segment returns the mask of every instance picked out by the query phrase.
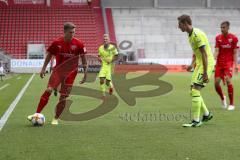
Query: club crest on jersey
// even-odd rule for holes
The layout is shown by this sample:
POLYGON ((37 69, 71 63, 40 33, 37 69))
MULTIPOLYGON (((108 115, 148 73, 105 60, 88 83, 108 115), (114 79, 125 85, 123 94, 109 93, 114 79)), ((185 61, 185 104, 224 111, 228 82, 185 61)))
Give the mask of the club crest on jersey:
POLYGON ((233 40, 234 39, 228 39, 228 40, 230 44, 233 40))
POLYGON ((60 45, 56 46, 60 49, 62 48, 60 45))
POLYGON ((78 47, 76 45, 72 45, 71 48, 73 50, 74 50, 78 47))

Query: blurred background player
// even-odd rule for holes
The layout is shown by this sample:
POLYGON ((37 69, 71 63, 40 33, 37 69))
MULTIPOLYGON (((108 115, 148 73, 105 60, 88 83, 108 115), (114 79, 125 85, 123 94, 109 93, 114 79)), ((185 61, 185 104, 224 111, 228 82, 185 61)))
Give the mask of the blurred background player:
MULTIPOLYGON (((85 55, 86 51, 84 46, 82 42, 74 37, 76 26, 72 23, 68 22, 64 24, 64 37, 61 37, 54 41, 51 45, 47 50, 47 55, 44 64, 40 73, 40 77, 43 78, 45 75, 46 68, 52 57, 54 55, 56 59, 56 64, 51 75, 49 79, 48 86, 44 93, 42 95, 39 103, 37 107, 36 113, 40 113, 47 104, 50 96, 53 90, 60 87, 60 96, 59 101, 56 107, 56 111, 55 116, 52 122, 53 126, 58 124, 58 119, 62 112, 64 108, 66 103, 66 99, 69 95, 72 86, 78 71, 78 66, 79 58, 81 57, 84 70, 84 77, 80 83, 84 83, 86 79, 86 71, 87 63, 85 55)), ((31 120, 33 115, 28 116, 28 120, 31 120)))
POLYGON ((5 76, 3 65, 3 64, 0 60, 0 78, 2 82, 3 80, 3 76, 5 76))
POLYGON ((202 122, 206 122, 211 119, 212 119, 213 115, 211 114, 207 108, 201 95, 200 91, 205 85, 205 84, 209 82, 209 78, 213 70, 214 66, 214 59, 207 37, 205 33, 199 29, 195 28, 192 27, 192 22, 190 16, 186 15, 181 15, 183 16, 178 17, 179 28, 180 28, 182 32, 187 32, 188 36, 189 42, 195 55, 196 56, 192 56, 193 60, 192 64, 188 67, 188 71, 194 68, 194 71, 192 75, 191 86, 192 105, 193 121, 188 124, 183 124, 183 127, 197 127, 201 126, 202 122), (203 115, 202 120, 200 120, 201 112, 201 108, 203 111, 203 115))
POLYGON ((99 73, 100 83, 100 87, 103 94, 102 98, 105 99, 105 94, 107 86, 109 90, 109 92, 110 96, 111 95, 113 91, 113 86, 111 81, 112 79, 112 73, 114 69, 114 61, 117 60, 118 56, 118 52, 116 47, 114 44, 110 43, 109 35, 108 34, 104 34, 103 37, 104 40, 104 44, 100 46, 98 50, 99 54, 98 56, 100 61, 101 61, 101 69, 99 73))
POLYGON ((223 93, 220 84, 221 80, 223 80, 224 85, 226 82, 228 89, 229 103, 228 110, 234 110, 234 92, 233 85, 231 80, 233 72, 233 66, 236 73, 238 72, 237 59, 237 46, 238 40, 236 36, 235 35, 228 32, 229 31, 230 23, 227 21, 225 21, 221 23, 221 32, 223 33, 216 36, 215 49, 215 57, 216 61, 215 72, 215 88, 222 101, 222 104, 223 108, 227 108, 226 96, 223 93))

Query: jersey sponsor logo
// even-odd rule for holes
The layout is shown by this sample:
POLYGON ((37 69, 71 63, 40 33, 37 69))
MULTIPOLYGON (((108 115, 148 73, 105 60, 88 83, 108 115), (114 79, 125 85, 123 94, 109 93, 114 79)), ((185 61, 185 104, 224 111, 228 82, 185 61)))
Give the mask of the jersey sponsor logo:
POLYGON ((61 52, 58 54, 64 57, 72 57, 76 55, 69 53, 65 53, 61 52))
POLYGON ((233 47, 229 44, 225 44, 227 45, 221 45, 222 48, 229 48, 233 47))

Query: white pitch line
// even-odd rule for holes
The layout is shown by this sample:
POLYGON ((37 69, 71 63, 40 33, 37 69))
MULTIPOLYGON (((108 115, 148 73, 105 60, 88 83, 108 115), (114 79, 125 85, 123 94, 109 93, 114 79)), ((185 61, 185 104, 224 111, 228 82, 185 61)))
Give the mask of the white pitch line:
POLYGON ((1 90, 9 86, 11 84, 8 83, 6 84, 1 87, 0 86, 0 90, 1 90))
POLYGON ((1 118, 0 121, 0 131, 1 131, 8 119, 11 114, 15 108, 17 104, 20 100, 27 88, 31 82, 33 78, 36 75, 34 74, 33 74, 22 89, 19 93, 15 99, 11 104, 7 110, 1 118))
POLYGON ((18 80, 22 78, 21 76, 17 78, 18 80))

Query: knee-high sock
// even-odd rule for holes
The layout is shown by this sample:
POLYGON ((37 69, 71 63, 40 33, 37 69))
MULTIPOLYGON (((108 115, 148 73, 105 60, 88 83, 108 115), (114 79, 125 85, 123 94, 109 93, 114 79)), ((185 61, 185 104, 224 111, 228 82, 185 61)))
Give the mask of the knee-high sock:
POLYGON ((62 96, 62 94, 59 99, 59 101, 56 107, 55 118, 58 119, 62 113, 65 107, 66 103, 66 96, 62 96))
POLYGON ((192 94, 192 106, 193 120, 194 120, 198 122, 200 121, 201 108, 202 104, 202 99, 200 93, 201 92, 195 89, 192 89, 191 96, 192 94))
POLYGON ((230 105, 233 105, 233 99, 234 101, 233 92, 233 85, 232 84, 228 84, 228 93, 229 97, 230 105))
POLYGON ((202 101, 201 102, 201 108, 203 112, 204 115, 207 116, 209 115, 209 111, 204 102, 203 98, 201 96, 202 101))
POLYGON ((45 91, 42 95, 39 102, 36 112, 36 113, 40 113, 47 104, 50 96, 52 94, 49 92, 45 91))
POLYGON ((215 84, 215 89, 219 96, 220 96, 221 100, 224 100, 224 97, 221 86, 219 84, 215 84))

